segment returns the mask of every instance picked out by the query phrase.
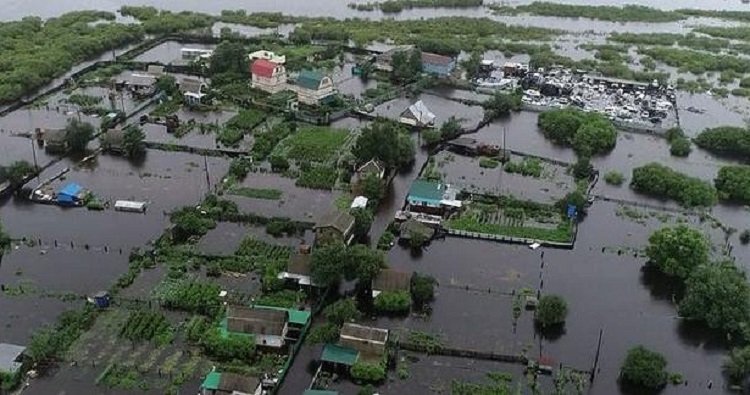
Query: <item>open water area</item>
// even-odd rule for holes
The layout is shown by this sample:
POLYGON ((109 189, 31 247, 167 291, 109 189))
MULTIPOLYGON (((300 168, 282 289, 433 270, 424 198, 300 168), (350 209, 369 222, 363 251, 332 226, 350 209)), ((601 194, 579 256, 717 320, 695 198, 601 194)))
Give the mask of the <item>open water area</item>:
MULTIPOLYGON (((599 332, 603 332, 599 369, 591 394, 625 393, 617 384, 618 371, 627 349, 639 343, 665 354, 670 370, 683 374, 686 384, 666 387, 662 394, 727 394, 720 368, 729 346, 706 329, 680 322, 672 298, 676 290, 661 277, 642 268, 646 259, 638 254, 651 232, 681 216, 669 210, 672 220, 662 220, 650 215, 640 222, 617 214, 622 205, 597 199, 580 225, 574 250, 530 249, 524 246, 456 238, 436 239, 419 257, 397 245, 386 255, 393 269, 431 274, 439 281, 431 317, 381 318, 372 324, 398 330, 405 328, 439 333, 449 345, 517 354, 521 349, 585 371, 592 366, 599 332), (522 288, 560 294, 568 301, 570 313, 563 334, 543 339, 534 328, 530 312, 524 311, 514 325, 511 293, 522 288)), ((138 163, 103 154, 85 165, 77 165, 78 158, 63 158, 41 174, 40 180, 70 166, 70 172, 53 186, 75 181, 108 202, 123 198, 150 202, 146 214, 66 209, 8 198, 0 202, 0 215, 4 228, 15 238, 25 237, 32 242, 7 253, 0 263, 0 284, 26 290, 17 296, 0 295, 0 342, 25 343, 33 328, 52 322, 63 309, 79 307, 82 301, 64 295, 87 295, 109 287, 127 268, 129 251, 155 239, 169 223, 166 213, 183 206, 197 204, 227 173, 230 160, 179 152, 151 151, 138 163)), ((614 169, 630 177, 632 168, 654 161, 711 182, 720 166, 738 161, 716 157, 695 147, 689 158, 671 158, 667 142, 659 136, 620 132, 615 150, 592 161, 601 174, 614 169)), ((410 379, 389 381, 381 387, 382 393, 428 393, 448 388, 451 379, 481 381, 488 372, 506 371, 523 380, 519 366, 461 358, 417 355, 409 365, 410 379)), ((242 186, 280 189, 284 196, 278 201, 229 196, 243 211, 315 222, 335 200, 339 193, 298 188, 291 179, 263 173, 250 173, 242 186)), ((41 166, 59 159, 13 133, 62 127, 70 116, 79 116, 68 109, 22 108, 0 118, 0 165, 35 156, 41 166)), ((528 16, 490 16, 486 9, 446 10, 415 9, 397 14, 398 20, 452 15, 487 16, 510 23, 553 27, 573 31, 685 32, 693 24, 729 24, 712 20, 691 20, 664 24, 617 23, 528 16)), ((549 143, 536 126, 538 113, 520 112, 494 122, 467 137, 572 164, 576 158, 572 150, 549 143)), ((208 2, 190 0, 177 3, 163 0, 139 2, 159 8, 217 13, 224 8, 282 12, 296 15, 380 18, 381 12, 363 13, 348 8, 342 0, 294 0, 272 3, 253 0, 208 2)), ((690 137, 707 127, 744 124, 748 105, 746 100, 680 92, 677 99, 681 125, 690 137), (687 111, 688 106, 703 109, 702 114, 687 111)), ((234 251, 245 236, 291 246, 301 243, 301 238, 272 238, 259 229, 221 222, 197 244, 207 255, 234 251)), ((2 19, 16 19, 30 14, 48 17, 72 10, 98 8, 115 11, 124 1, 25 2, 1 0, 2 19)), ((415 166, 395 176, 370 233, 375 241, 402 206, 405 195, 429 155, 418 148, 415 166)), ((440 96, 428 94, 421 96, 440 123, 452 115, 462 119, 464 127, 473 127, 482 119, 482 109, 446 99, 487 98, 463 91, 440 92, 440 96)), ((633 3, 662 8, 747 9, 740 1, 721 0, 668 3, 649 0, 615 1, 570 0, 576 4, 633 3)), ((675 204, 641 196, 627 187, 627 183, 619 188, 598 182, 594 194, 675 211, 675 204)), ((308 380, 306 361, 319 357, 319 347, 304 347, 280 393, 296 395, 308 380)), ((52 393, 64 387, 67 394, 91 391, 92 377, 51 377, 28 393, 52 393)), ((718 221, 742 231, 750 221, 747 208, 720 204, 710 212, 718 221)), ((168 43, 144 54, 137 60, 171 62, 178 60, 181 43, 168 43)), ((335 75, 344 93, 357 95, 374 84, 348 78, 350 64, 335 75)), ((495 170, 467 182, 503 188, 508 175, 495 170)), ((416 99, 402 98, 386 103, 377 110, 394 118, 416 99)), ((750 253, 733 234, 729 239, 737 263, 747 271, 750 253)), ((689 215, 685 220, 705 231, 716 244, 723 243, 723 232, 689 215)), ((528 196, 546 188, 520 178, 507 188, 528 196)), ((481 171, 476 163, 457 157, 449 176, 460 180, 464 170, 481 171)), ((134 286, 146 292, 162 277, 157 268, 142 275, 134 286)), ((212 148, 211 134, 185 137, 191 146, 212 148)), ((357 128, 367 122, 347 117, 334 123, 334 127, 357 128)), ((160 126, 147 126, 147 136, 166 138, 160 126)), ((355 387, 342 382, 342 394, 356 394, 355 387)), ((226 121, 224 114, 206 122, 226 121)), ((655 208, 640 208, 643 212, 660 211, 655 208)), ((90 87, 87 94, 102 93, 90 87)))

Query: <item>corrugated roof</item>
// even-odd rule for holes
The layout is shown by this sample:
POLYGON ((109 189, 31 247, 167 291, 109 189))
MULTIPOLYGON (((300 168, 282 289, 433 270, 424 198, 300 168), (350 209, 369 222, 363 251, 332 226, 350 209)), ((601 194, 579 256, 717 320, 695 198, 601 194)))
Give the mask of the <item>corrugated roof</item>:
POLYGON ((243 393, 254 394, 259 385, 260 381, 257 377, 224 372, 220 374, 220 380, 218 386, 218 390, 231 393, 235 391, 243 393))
POLYGON ((332 344, 325 344, 321 357, 321 361, 343 364, 348 366, 352 366, 357 361, 359 352, 353 348, 332 344))
POLYGON ((417 121, 417 123, 424 125, 428 125, 433 123, 436 117, 436 115, 429 110, 422 100, 419 100, 407 108, 401 115, 403 117, 409 117, 417 121))
POLYGON ((237 332, 249 334, 272 335, 279 336, 283 335, 284 329, 288 315, 286 311, 257 308, 251 308, 239 306, 231 306, 227 308, 227 330, 231 332, 237 332))
POLYGON ((347 233, 354 224, 355 218, 347 212, 334 207, 328 212, 316 223, 315 228, 319 228, 332 227, 338 230, 343 234, 347 233))
POLYGON ((263 309, 269 309, 273 310, 284 311, 288 313, 289 319, 289 323, 299 325, 306 325, 310 319, 311 315, 311 311, 306 311, 294 309, 278 307, 274 306, 259 306, 259 305, 254 308, 263 309))
POLYGON ((275 69, 278 65, 277 64, 265 59, 257 59, 252 63, 251 68, 251 72, 253 75, 257 75, 262 77, 271 78, 273 75, 275 69))
POLYGON ((411 277, 410 273, 398 271, 390 269, 383 269, 373 281, 372 286, 372 290, 387 291, 408 291, 410 288, 410 283, 411 277))
POLYGON ((213 372, 208 373, 201 386, 202 388, 210 390, 218 390, 221 377, 221 373, 215 371, 211 371, 213 372))
POLYGON ((183 93, 189 92, 190 93, 196 93, 196 94, 201 92, 201 88, 203 84, 200 80, 192 78, 183 78, 180 83, 179 86, 180 91, 183 93))
POLYGON ((297 85, 310 90, 316 90, 319 88, 321 81, 324 77, 323 74, 316 71, 308 70, 302 70, 296 80, 296 85, 297 85))
POLYGON ((59 195, 71 196, 73 197, 78 196, 78 195, 83 189, 81 186, 75 183, 70 183, 66 185, 59 191, 59 195))
POLYGON ((427 52, 422 52, 421 57, 423 63, 433 64, 438 65, 447 65, 449 64, 454 60, 450 57, 441 55, 427 52))
POLYGON ((382 343, 386 341, 388 336, 388 330, 386 329, 370 327, 351 323, 345 323, 342 327, 340 334, 341 337, 347 337, 369 341, 378 342, 382 343))
POLYGON ((311 254, 304 254, 298 253, 291 256, 287 268, 287 272, 300 275, 310 275, 311 273, 310 267, 311 259, 311 254))
POLYGON ((0 343, 0 372, 15 373, 21 366, 19 360, 21 356, 25 351, 27 347, 6 343, 0 343))
POLYGON ((408 196, 410 199, 440 201, 443 197, 443 189, 444 189, 440 183, 419 179, 413 182, 409 191, 408 196))

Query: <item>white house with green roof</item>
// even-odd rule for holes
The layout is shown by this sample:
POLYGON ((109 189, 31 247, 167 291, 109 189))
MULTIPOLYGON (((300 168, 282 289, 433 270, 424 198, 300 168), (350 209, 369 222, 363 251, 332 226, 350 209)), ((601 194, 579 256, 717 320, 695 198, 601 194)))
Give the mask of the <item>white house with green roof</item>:
POLYGON ((302 70, 290 87, 296 94, 299 102, 309 105, 318 105, 333 97, 336 92, 333 82, 331 78, 317 71, 309 70, 302 70))

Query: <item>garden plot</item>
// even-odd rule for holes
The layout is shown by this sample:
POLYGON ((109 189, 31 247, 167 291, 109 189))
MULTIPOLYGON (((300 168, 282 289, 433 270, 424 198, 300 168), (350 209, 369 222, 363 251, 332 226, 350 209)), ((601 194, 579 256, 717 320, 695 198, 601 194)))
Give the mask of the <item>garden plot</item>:
POLYGON ((274 237, 267 233, 264 227, 247 225, 238 223, 223 222, 219 222, 216 227, 203 236, 196 246, 197 250, 201 253, 209 255, 231 255, 239 248, 243 240, 247 237, 252 237, 263 242, 282 245, 286 246, 295 247, 300 244, 302 240, 297 237, 274 237))
POLYGON ((492 195, 510 195, 519 199, 548 204, 553 204, 576 189, 575 179, 569 174, 564 166, 553 164, 540 159, 511 155, 510 161, 504 164, 495 159, 461 156, 446 151, 442 151, 431 159, 423 174, 424 177, 437 178, 462 190, 473 193, 492 195))
POLYGON ((266 173, 250 173, 243 181, 230 188, 225 197, 237 204, 241 212, 253 213, 268 217, 287 217, 293 220, 309 222, 315 222, 326 213, 330 206, 342 192, 336 191, 330 191, 297 187, 294 179, 282 177, 278 175, 266 173), (244 191, 253 190, 275 190, 280 191, 281 195, 278 200, 262 198, 249 198, 247 194, 243 194, 241 188, 250 188, 244 191))

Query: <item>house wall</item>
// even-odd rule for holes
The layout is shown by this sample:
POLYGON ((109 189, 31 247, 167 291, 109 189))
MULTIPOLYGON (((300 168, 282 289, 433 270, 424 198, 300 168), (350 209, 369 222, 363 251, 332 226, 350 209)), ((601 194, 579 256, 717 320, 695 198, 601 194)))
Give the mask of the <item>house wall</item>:
POLYGON ((317 105, 325 98, 334 94, 335 92, 332 80, 328 77, 324 77, 321 81, 321 83, 317 90, 312 90, 299 86, 295 85, 293 89, 297 94, 299 102, 309 105, 317 105))
POLYGON ((269 93, 276 93, 281 91, 286 88, 286 72, 282 73, 276 73, 270 78, 261 76, 254 74, 252 76, 252 80, 251 87, 262 90, 269 93))
POLYGON ((255 334, 256 344, 257 346, 264 347, 281 348, 284 344, 284 336, 267 335, 255 334))
POLYGON ((366 341, 357 339, 353 339, 342 337, 338 342, 343 346, 350 347, 359 351, 363 353, 369 354, 373 354, 382 355, 385 353, 385 344, 366 341))

